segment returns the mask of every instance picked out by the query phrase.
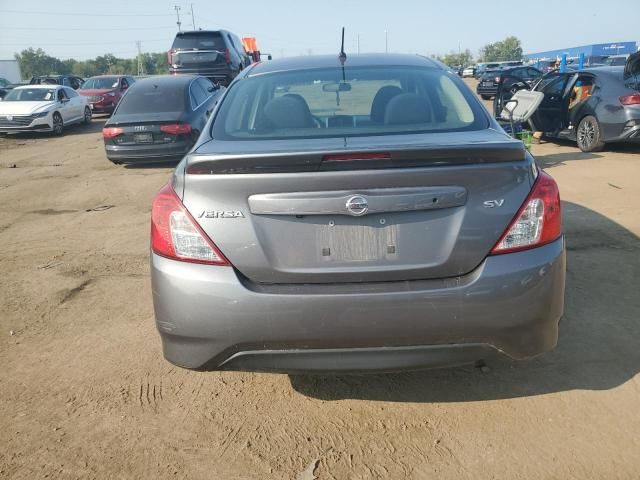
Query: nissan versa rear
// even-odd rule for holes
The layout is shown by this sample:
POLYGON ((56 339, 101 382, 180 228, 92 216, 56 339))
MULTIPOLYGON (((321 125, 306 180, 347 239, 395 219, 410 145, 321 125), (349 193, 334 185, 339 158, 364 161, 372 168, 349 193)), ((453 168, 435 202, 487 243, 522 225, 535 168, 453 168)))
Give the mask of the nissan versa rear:
POLYGON ((565 257, 558 186, 550 176, 539 170, 521 142, 507 136, 462 81, 425 57, 405 55, 357 55, 341 63, 337 57, 303 57, 256 64, 242 71, 222 98, 195 146, 177 167, 172 179, 155 197, 152 208, 151 263, 154 307, 166 359, 186 368, 297 372, 343 372, 392 371, 461 364, 482 359, 497 351, 521 360, 554 348, 564 299, 565 257))

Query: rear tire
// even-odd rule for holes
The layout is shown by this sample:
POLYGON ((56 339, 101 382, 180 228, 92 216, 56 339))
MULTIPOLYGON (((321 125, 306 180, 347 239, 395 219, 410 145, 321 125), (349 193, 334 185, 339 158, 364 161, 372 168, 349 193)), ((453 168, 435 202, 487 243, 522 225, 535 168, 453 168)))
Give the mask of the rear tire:
POLYGON ((492 96, 490 95, 486 95, 482 94, 481 97, 484 100, 490 100, 492 96))
POLYGON ((56 136, 63 136, 64 126, 63 120, 61 116, 58 112, 55 112, 52 117, 53 123, 53 128, 52 133, 56 136))
POLYGON ((578 147, 584 152, 590 152, 601 151, 604 147, 600 126, 596 117, 591 115, 590 115, 583 118, 578 125, 576 132, 576 139, 578 147))

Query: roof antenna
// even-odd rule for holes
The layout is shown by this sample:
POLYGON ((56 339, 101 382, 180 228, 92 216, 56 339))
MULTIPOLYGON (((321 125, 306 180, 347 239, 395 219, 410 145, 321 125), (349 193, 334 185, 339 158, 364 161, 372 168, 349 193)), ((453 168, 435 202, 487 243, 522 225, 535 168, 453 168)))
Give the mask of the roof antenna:
POLYGON ((344 39, 345 29, 343 26, 342 28, 342 29, 341 50, 339 55, 339 59, 343 67, 345 62, 347 58, 347 56, 344 50, 344 39))

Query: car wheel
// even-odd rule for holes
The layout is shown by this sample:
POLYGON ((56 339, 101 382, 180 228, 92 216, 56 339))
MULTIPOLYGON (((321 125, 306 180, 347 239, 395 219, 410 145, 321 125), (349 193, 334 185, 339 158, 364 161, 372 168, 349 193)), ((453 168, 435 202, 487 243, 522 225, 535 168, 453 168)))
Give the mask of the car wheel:
POLYGON ((604 143, 602 139, 600 127, 596 117, 590 115, 583 118, 579 123, 576 134, 577 146, 584 152, 601 151, 604 147, 604 143))
POLYGON ((55 112, 52 117, 53 124, 53 128, 52 130, 53 134, 57 136, 61 136, 63 134, 64 126, 63 120, 61 116, 58 112, 55 112))
POLYGON ((489 100, 491 99, 491 95, 486 95, 482 94, 481 97, 484 100, 489 100))
POLYGON ((85 107, 84 112, 84 118, 83 123, 87 125, 91 123, 92 119, 92 113, 90 108, 89 107, 85 107))

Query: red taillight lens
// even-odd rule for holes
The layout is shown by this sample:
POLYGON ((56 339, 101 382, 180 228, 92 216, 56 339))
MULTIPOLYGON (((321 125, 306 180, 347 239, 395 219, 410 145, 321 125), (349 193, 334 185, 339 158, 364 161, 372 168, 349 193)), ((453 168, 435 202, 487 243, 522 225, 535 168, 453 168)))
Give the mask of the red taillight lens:
POLYGON ((639 105, 640 103, 640 94, 634 94, 630 95, 624 96, 619 97, 619 100, 622 105, 639 105))
POLYGON ((169 258, 182 261, 222 266, 230 265, 228 261, 222 254, 185 208, 169 183, 157 193, 153 201, 151 216, 151 247, 154 253, 169 258))
POLYGON ((121 128, 117 127, 106 127, 102 129, 103 138, 106 139, 111 139, 123 133, 125 131, 121 128))
POLYGON ((167 133, 175 135, 188 134, 193 130, 190 124, 167 124, 165 125, 161 125, 160 128, 161 132, 167 133))
POLYGON ((323 162, 342 162, 347 161, 370 160, 390 160, 391 158, 390 153, 372 152, 366 152, 362 153, 336 154, 330 154, 323 157, 323 162))
POLYGON ((228 64, 232 63, 231 62, 231 54, 229 49, 225 49, 224 52, 225 58, 225 62, 228 64))
POLYGON ((173 51, 171 48, 167 53, 168 64, 171 65, 173 64, 173 51))
POLYGON ((539 175, 529 195, 513 220, 491 252, 491 254, 503 254, 537 247, 551 242, 559 238, 562 232, 561 209, 559 191, 556 183, 553 178, 541 170, 539 175))

